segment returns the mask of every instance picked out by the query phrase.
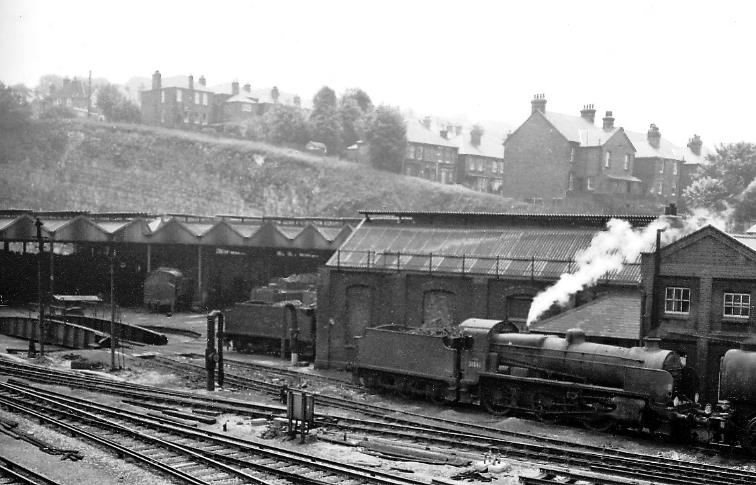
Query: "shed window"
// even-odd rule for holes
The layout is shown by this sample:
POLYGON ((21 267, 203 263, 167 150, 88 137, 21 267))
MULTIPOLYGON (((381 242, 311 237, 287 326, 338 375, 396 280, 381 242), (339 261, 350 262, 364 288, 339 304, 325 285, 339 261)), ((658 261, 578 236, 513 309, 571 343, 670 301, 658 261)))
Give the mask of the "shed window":
POLYGON ((680 314, 688 314, 690 309, 690 289, 681 287, 667 287, 665 297, 665 313, 680 314))
POLYGON ((750 315, 750 294, 746 293, 724 293, 723 312, 723 316, 727 317, 744 318, 748 318, 750 315))

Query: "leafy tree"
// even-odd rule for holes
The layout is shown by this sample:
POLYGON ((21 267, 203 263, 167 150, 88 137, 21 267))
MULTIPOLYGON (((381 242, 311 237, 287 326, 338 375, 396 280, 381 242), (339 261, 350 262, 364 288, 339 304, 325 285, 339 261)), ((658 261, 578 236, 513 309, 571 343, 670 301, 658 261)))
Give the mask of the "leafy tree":
POLYGON ((344 146, 348 147, 364 137, 365 112, 360 107, 357 101, 352 98, 343 99, 339 110, 340 119, 343 131, 342 135, 344 146))
POLYGON ((315 95, 313 99, 313 109, 309 119, 309 131, 312 139, 325 144, 329 153, 335 154, 340 153, 343 147, 343 129, 337 107, 337 100, 335 92, 331 88, 324 86, 315 95))
POLYGON ((702 166, 694 177, 694 181, 683 193, 686 201, 693 207, 703 207, 720 210, 726 206, 734 207, 736 220, 742 222, 746 221, 756 216, 756 188, 753 183, 756 178, 756 144, 744 142, 729 144, 722 144, 716 149, 716 153, 707 157, 709 163, 702 166))
POLYGON ((46 109, 40 114, 40 118, 45 119, 72 119, 76 117, 76 114, 73 109, 67 106, 60 105, 58 106, 52 106, 46 109))
POLYGON ((98 108, 102 111, 102 113, 108 121, 138 122, 141 116, 139 108, 124 96, 117 86, 111 84, 107 84, 99 88, 96 100, 98 108))
POLYGON ((267 111, 263 117, 263 123, 265 138, 268 142, 275 144, 286 144, 303 145, 307 143, 308 139, 308 126, 301 110, 296 107, 278 104, 267 111))
POLYGON ((6 130, 10 131, 22 128, 28 124, 31 117, 31 109, 24 94, 0 82, 0 130, 6 130))
POLYGON ((388 106, 379 106, 372 113, 368 120, 365 133, 366 140, 369 144, 369 155, 372 165, 379 169, 400 173, 405 154, 407 142, 405 121, 399 111, 388 106))
POLYGON ((343 93, 341 101, 343 105, 347 100, 354 100, 359 106, 363 113, 367 113, 371 112, 374 108, 373 104, 371 99, 366 92, 359 88, 350 88, 343 93))

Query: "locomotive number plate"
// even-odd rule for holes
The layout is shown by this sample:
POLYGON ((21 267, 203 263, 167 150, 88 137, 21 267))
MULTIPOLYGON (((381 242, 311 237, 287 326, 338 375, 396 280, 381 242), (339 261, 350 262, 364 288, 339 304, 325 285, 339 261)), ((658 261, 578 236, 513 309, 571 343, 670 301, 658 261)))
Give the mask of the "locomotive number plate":
POLYGON ((471 368, 481 368, 481 364, 479 360, 475 359, 473 359, 468 362, 468 367, 471 368))

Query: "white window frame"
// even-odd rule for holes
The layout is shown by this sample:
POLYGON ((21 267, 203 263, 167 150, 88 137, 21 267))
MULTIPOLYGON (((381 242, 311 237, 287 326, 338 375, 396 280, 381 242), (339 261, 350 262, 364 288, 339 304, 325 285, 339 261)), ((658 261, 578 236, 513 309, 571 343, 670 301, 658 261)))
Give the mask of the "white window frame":
POLYGON ((200 93, 196 92, 194 94, 194 104, 200 104, 200 93))
POLYGON ((205 107, 206 106, 208 105, 208 94, 206 93, 202 93, 202 103, 205 107))
POLYGON ((574 189, 574 175, 571 171, 568 175, 568 189, 569 191, 573 191, 574 189))
POLYGON ((161 91, 161 103, 165 103, 165 91, 161 91))
POLYGON ((611 164, 611 153, 610 151, 606 151, 605 154, 604 168, 610 168, 611 164))
POLYGON ((691 302, 690 295, 690 288, 686 287, 665 287, 664 314, 681 315, 689 315, 691 302))
POLYGON ((726 292, 723 296, 723 317, 728 318, 741 319, 746 320, 750 318, 750 293, 744 293, 726 292), (728 308, 732 312, 727 314, 728 308), (728 303, 728 297, 730 301, 728 303))
POLYGON ((630 162, 630 156, 629 154, 625 154, 624 159, 624 170, 627 171, 629 170, 630 162))
POLYGON ((574 162, 575 151, 575 147, 573 146, 571 146, 570 151, 570 155, 569 162, 572 163, 574 162))
POLYGON ((593 176, 590 176, 586 177, 586 190, 594 190, 594 178, 593 176))
POLYGON ((661 160, 660 163, 660 168, 659 173, 662 174, 664 173, 664 164, 665 166, 664 160, 661 160))
POLYGON ((182 102, 183 97, 182 92, 183 91, 179 88, 180 89, 176 89, 176 102, 182 102))
POLYGON ((673 168, 673 175, 677 175, 678 173, 678 166, 677 162, 673 162, 672 166, 673 168))

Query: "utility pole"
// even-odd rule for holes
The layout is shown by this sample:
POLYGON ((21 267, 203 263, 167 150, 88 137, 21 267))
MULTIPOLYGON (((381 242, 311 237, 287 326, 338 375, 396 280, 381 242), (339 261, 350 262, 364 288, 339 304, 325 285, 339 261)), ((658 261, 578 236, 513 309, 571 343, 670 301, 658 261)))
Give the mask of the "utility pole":
POLYGON ((38 245, 38 255, 37 259, 38 273, 38 309, 39 319, 38 330, 39 332, 38 339, 40 347, 40 356, 44 356, 44 338, 45 334, 44 315, 44 294, 42 273, 44 245, 41 229, 43 225, 39 218, 36 218, 35 224, 36 228, 36 234, 38 245))
POLYGON ((92 73, 90 69, 89 71, 88 86, 88 93, 87 114, 87 118, 90 118, 91 114, 91 107, 92 85, 92 73))
POLYGON ((111 310, 110 333, 111 361, 111 371, 116 370, 116 361, 115 356, 116 342, 115 319, 116 310, 115 309, 115 299, 114 277, 115 267, 116 251, 114 247, 112 247, 110 253, 110 290, 111 310))

